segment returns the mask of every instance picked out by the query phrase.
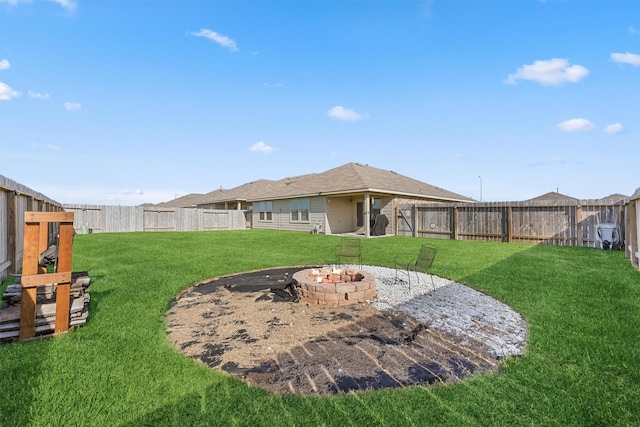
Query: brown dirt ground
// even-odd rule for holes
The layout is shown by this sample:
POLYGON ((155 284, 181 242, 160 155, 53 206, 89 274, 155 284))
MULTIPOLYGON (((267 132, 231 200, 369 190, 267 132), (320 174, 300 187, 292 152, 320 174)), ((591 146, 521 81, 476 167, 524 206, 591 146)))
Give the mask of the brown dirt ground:
POLYGON ((459 337, 436 331, 401 312, 380 311, 366 303, 338 307, 300 304, 289 292, 291 274, 305 266, 256 271, 204 281, 182 292, 176 299, 167 313, 167 333, 172 344, 183 353, 211 367, 241 378, 251 384, 278 393, 307 394, 324 394, 437 383, 451 383, 473 374, 494 371, 499 363, 482 343, 469 337, 459 337))

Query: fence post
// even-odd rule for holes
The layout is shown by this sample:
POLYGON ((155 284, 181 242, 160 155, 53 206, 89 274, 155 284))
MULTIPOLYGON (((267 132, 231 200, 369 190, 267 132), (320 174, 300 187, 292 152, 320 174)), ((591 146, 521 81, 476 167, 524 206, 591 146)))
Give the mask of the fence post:
POLYGON ((412 223, 412 237, 416 237, 418 236, 417 229, 417 225, 418 221, 417 220, 418 210, 417 205, 414 204, 413 208, 412 223))
POLYGON ((453 210, 453 231, 452 236, 453 240, 458 240, 458 234, 459 218, 459 214, 458 207, 454 205, 453 210))
POLYGON ((576 246, 583 247, 584 245, 583 231, 582 216, 582 209, 581 205, 577 205, 576 212, 576 246))
POLYGON ((509 205, 507 208, 507 242, 512 244, 513 240, 513 215, 512 206, 509 205))
POLYGON ((18 246, 17 242, 18 236, 18 223, 17 212, 18 208, 17 203, 17 195, 15 191, 9 191, 7 194, 7 241, 8 259, 11 263, 10 270, 13 273, 17 273, 19 269, 18 262, 18 246))
POLYGON ((394 207, 394 223, 393 225, 394 235, 398 236, 398 219, 399 209, 397 205, 395 206, 394 207))

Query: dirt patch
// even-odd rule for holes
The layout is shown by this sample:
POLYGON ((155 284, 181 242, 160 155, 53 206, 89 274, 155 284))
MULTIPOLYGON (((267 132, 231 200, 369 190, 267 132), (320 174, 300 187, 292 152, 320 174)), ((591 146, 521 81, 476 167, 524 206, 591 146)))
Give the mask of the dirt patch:
POLYGON ((255 385, 277 393, 324 394, 456 381, 475 373, 493 371, 499 362, 483 343, 471 337, 461 337, 437 330, 401 312, 377 310, 367 303, 336 307, 300 304, 292 293, 290 278, 294 272, 309 266, 257 271, 208 280, 182 292, 167 313, 168 334, 173 345, 185 354, 213 368, 227 372, 255 385))

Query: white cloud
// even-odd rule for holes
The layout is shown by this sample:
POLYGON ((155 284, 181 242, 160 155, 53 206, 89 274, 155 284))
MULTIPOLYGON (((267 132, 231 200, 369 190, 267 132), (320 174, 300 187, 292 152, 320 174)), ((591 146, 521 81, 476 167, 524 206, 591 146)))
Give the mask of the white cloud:
MULTIPOLYGON (((58 4, 64 8, 71 11, 75 9, 76 7, 76 3, 75 1, 67 0, 47 0, 53 3, 57 3, 58 4)), ((0 2, 5 2, 10 4, 15 5, 19 3, 32 3, 33 0, 0 0, 0 2)))
POLYGON ((64 105, 64 106, 67 111, 77 111, 81 109, 82 107, 82 105, 77 103, 70 102, 66 102, 64 105))
POLYGON ((640 30, 636 29, 634 26, 630 26, 628 29, 629 33, 633 35, 638 34, 640 33, 640 30))
POLYGON ((222 46, 227 48, 233 52, 238 51, 238 49, 235 41, 229 38, 228 37, 207 29, 202 29, 197 32, 191 32, 190 34, 194 36, 206 38, 222 46))
POLYGON ((345 108, 341 106, 335 106, 327 112, 328 116, 339 120, 346 121, 357 121, 362 119, 367 116, 359 114, 354 111, 355 110, 345 108))
POLYGON ((563 130, 568 132, 589 131, 593 130, 596 127, 589 120, 582 118, 572 118, 574 119, 567 120, 557 124, 557 127, 563 130))
POLYGON ((5 70, 9 68, 10 68, 10 64, 8 60, 7 59, 3 59, 1 60, 0 61, 0 70, 5 70))
POLYGON ((517 69, 515 73, 509 74, 505 82, 509 84, 516 84, 518 80, 528 80, 537 82, 543 85, 560 85, 566 83, 575 83, 581 80, 589 74, 589 70, 580 65, 570 65, 566 59, 558 58, 554 58, 549 60, 536 60, 533 64, 525 65, 517 69))
POLYGON ((284 85, 281 83, 270 83, 266 82, 262 84, 266 87, 275 88, 283 87, 284 85))
POLYGON ((48 94, 42 94, 37 92, 29 91, 28 90, 28 94, 30 98, 37 99, 47 99, 51 96, 48 94))
POLYGON ((76 4, 74 1, 66 0, 48 0, 58 4, 64 8, 68 10, 73 10, 76 8, 76 4))
POLYGON ((624 129, 621 123, 617 122, 618 123, 611 124, 605 127, 604 132, 610 134, 616 134, 620 133, 624 131, 624 129))
POLYGON ((20 96, 20 92, 14 90, 9 86, 6 84, 2 82, 0 82, 0 101, 7 101, 20 96))
POLYGON ((265 144, 263 141, 259 141, 250 147, 249 150, 253 152, 259 152, 265 154, 269 154, 275 151, 275 148, 265 144))
POLYGON ((640 66, 640 55, 627 52, 625 53, 611 53, 610 57, 614 62, 624 64, 629 64, 635 67, 640 66))

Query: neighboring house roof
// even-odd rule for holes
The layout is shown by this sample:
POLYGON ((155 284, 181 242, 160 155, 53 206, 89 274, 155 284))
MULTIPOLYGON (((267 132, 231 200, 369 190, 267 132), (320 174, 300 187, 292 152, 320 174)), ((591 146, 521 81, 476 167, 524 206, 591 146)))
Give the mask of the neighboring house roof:
POLYGON ((614 204, 620 202, 624 202, 627 198, 627 196, 617 193, 598 199, 586 200, 582 200, 555 192, 550 192, 543 195, 527 200, 527 202, 531 201, 538 202, 549 201, 566 202, 577 203, 602 204, 614 204))
POLYGON ((153 206, 160 207, 179 207, 183 208, 188 207, 195 207, 203 196, 203 194, 197 193, 190 193, 190 194, 180 197, 174 199, 170 201, 159 203, 153 206))
POLYGON ((628 198, 629 197, 618 193, 615 193, 610 195, 594 201, 600 203, 604 204, 608 204, 625 203, 628 198))
POLYGON ((392 194, 404 197, 413 197, 425 199, 467 202, 475 202, 472 199, 393 172, 356 163, 349 163, 321 173, 315 173, 294 177, 288 177, 278 181, 262 180, 251 182, 229 190, 217 190, 207 194, 201 199, 199 204, 205 204, 229 201, 252 201, 281 199, 322 195, 334 195, 366 192, 392 194))
POLYGON ((579 201, 576 198, 569 196, 556 192, 551 192, 544 194, 531 199, 525 200, 535 202, 539 201, 568 201, 575 202, 579 201))
POLYGON ((202 196, 198 203, 200 205, 229 202, 242 201, 247 201, 256 198, 265 193, 270 193, 279 185, 276 181, 261 179, 261 180, 250 182, 231 189, 221 189, 215 190, 202 196))

